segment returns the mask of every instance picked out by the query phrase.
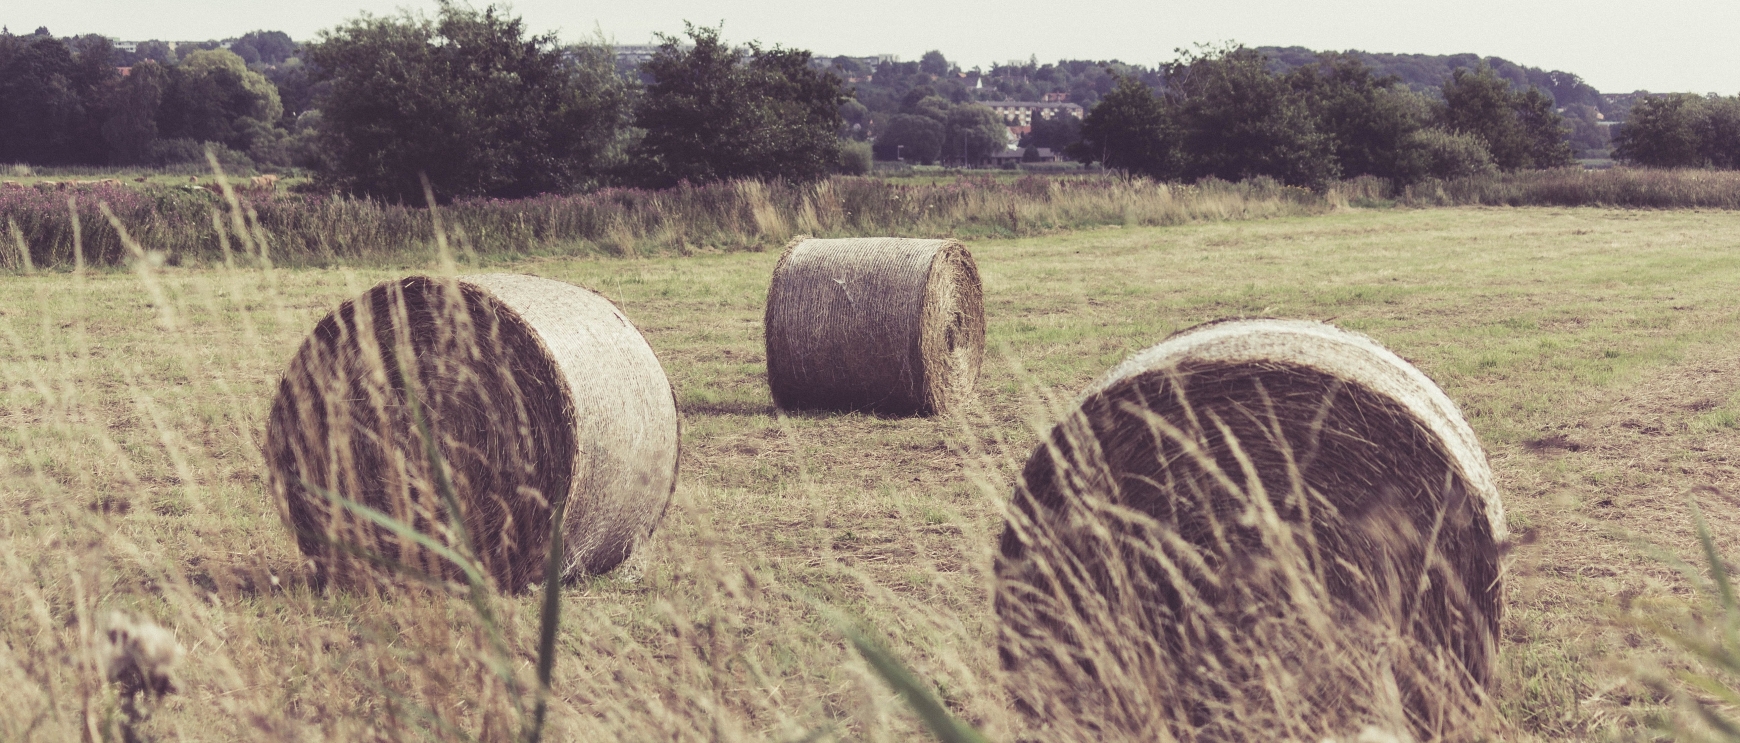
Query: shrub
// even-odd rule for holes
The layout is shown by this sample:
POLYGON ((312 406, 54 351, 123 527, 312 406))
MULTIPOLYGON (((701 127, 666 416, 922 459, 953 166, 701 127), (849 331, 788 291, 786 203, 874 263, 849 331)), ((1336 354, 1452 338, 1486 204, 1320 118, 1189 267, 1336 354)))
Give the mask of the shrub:
POLYGON ((1438 126, 1413 132, 1404 142, 1413 155, 1410 170, 1417 174, 1443 179, 1459 178, 1491 172, 1496 169, 1492 156, 1483 140, 1478 135, 1449 131, 1438 126))
POLYGON ((841 143, 839 173, 847 175, 865 175, 869 173, 873 164, 873 155, 870 143, 859 141, 846 141, 841 143))

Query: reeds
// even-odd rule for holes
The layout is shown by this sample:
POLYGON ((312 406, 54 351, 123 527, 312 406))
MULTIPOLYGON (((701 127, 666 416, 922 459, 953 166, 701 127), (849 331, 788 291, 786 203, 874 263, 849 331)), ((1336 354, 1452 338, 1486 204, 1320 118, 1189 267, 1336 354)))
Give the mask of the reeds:
MULTIPOLYGON (((1035 235, 1070 229, 1111 225, 1156 225, 1311 214, 1333 208, 1331 197, 1263 179, 1237 184, 1215 181, 1185 186, 1103 176, 1073 178, 1033 176, 1018 179, 968 178, 935 185, 901 185, 869 177, 841 177, 815 185, 739 181, 662 190, 608 189, 584 195, 458 201, 442 208, 443 227, 461 250, 493 256, 600 253, 613 255, 700 250, 756 250, 778 247, 800 232, 820 237, 899 235, 950 237, 1035 235)), ((240 220, 255 241, 268 247, 273 260, 290 265, 401 261, 426 262, 436 254, 434 226, 427 208, 324 195, 238 193, 233 207, 225 197, 197 187, 136 187, 110 184, 55 189, 19 188, 0 190, 0 221, 15 220, 36 267, 72 265, 72 214, 83 217, 86 261, 93 265, 119 264, 127 256, 117 233, 97 216, 96 204, 106 202, 139 241, 158 250, 172 264, 219 264, 227 256, 221 235, 211 227, 217 213, 225 223, 240 220)), ((6 265, 19 267, 18 249, 8 245, 6 265)))
POLYGON ((1574 206, 1665 209, 1699 208, 1740 209, 1740 171, 1622 168, 1595 170, 1567 168, 1490 174, 1448 181, 1430 180, 1407 187, 1392 195, 1398 203, 1411 206, 1574 206))

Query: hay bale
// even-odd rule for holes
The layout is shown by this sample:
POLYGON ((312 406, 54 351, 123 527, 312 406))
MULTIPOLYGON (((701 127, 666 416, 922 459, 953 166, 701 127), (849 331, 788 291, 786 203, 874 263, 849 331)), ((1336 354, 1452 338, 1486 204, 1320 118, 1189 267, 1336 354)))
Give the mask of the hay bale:
POLYGON ((1371 725, 1428 740, 1476 723, 1493 667, 1502 603, 1500 553, 1507 536, 1502 505, 1479 443, 1453 402, 1421 372, 1369 338, 1312 321, 1253 320, 1213 323, 1180 333, 1118 365, 1083 396, 1026 463, 996 561, 1001 656, 1019 704, 1049 725, 1187 740, 1259 737, 1316 739, 1347 735, 1371 725))
POLYGON ((384 579, 357 551, 361 550, 430 575, 458 576, 452 566, 420 546, 362 519, 306 485, 310 484, 387 513, 454 546, 422 438, 409 412, 405 369, 430 422, 462 508, 464 525, 498 586, 515 591, 542 580, 553 505, 565 499, 563 578, 609 571, 629 556, 659 523, 676 483, 680 425, 671 386, 647 341, 611 303, 590 291, 565 283, 526 275, 491 274, 442 279, 417 276, 381 283, 322 319, 288 366, 270 413, 265 449, 272 488, 303 552, 314 560, 318 580, 358 586, 384 579))
POLYGON ((983 358, 985 330, 981 287, 975 262, 958 241, 891 238, 817 239, 801 237, 791 242, 775 267, 767 301, 765 323, 768 376, 775 404, 786 410, 869 411, 889 415, 940 414, 970 396, 983 358))

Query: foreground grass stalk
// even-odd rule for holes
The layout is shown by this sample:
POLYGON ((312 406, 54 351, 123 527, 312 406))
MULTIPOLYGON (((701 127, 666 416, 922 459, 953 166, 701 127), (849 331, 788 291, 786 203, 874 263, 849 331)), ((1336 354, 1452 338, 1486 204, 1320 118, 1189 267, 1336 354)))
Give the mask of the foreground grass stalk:
POLYGON ((556 643, 560 621, 560 591, 564 546, 563 524, 567 498, 563 497, 558 500, 552 514, 546 561, 540 622, 539 653, 537 667, 538 690, 531 723, 524 736, 526 743, 537 743, 541 738, 547 710, 547 702, 556 659, 556 643))
POLYGON ((492 605, 492 594, 488 581, 478 560, 476 548, 464 523, 463 509, 448 473, 431 425, 411 382, 414 378, 401 357, 400 373, 406 384, 405 393, 406 403, 421 438, 436 489, 449 514, 449 526, 455 542, 463 550, 464 568, 468 586, 468 597, 483 626, 495 656, 492 664, 507 687, 516 712, 523 718, 525 714, 518 681, 509 664, 510 653, 492 605))
POLYGON ((927 730, 941 743, 989 743, 988 739, 971 726, 955 718, 927 685, 916 676, 888 650, 851 625, 841 622, 841 630, 857 651, 886 683, 898 693, 920 718, 927 730))

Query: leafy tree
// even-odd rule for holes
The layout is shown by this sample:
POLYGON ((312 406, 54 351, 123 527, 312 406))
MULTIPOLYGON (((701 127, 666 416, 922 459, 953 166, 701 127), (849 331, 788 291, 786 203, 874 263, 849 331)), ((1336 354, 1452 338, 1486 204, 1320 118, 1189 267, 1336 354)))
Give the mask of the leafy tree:
POLYGON ((103 163, 106 155, 100 131, 102 105, 118 75, 111 62, 112 48, 100 37, 81 39, 71 46, 39 29, 39 33, 26 37, 0 34, 0 162, 21 162, 46 165, 103 163))
POLYGON ((1724 97, 1712 96, 1703 101, 1704 115, 1700 139, 1701 149, 1707 163, 1713 167, 1725 169, 1740 169, 1740 97, 1724 97))
POLYGON ((1534 87, 1519 91, 1510 82, 1500 77, 1489 67, 1483 65, 1475 70, 1457 69, 1442 87, 1444 103, 1439 117, 1446 129, 1480 137, 1486 145, 1496 165, 1505 170, 1555 167, 1570 164, 1571 155, 1562 118, 1555 112, 1551 98, 1534 87))
POLYGON ((916 101, 911 105, 902 108, 902 113, 921 115, 939 122, 946 122, 953 106, 948 99, 940 96, 930 95, 916 101))
POLYGON ((924 53, 919 63, 919 70, 928 75, 940 77, 950 74, 952 66, 943 54, 935 49, 924 53))
POLYGON ((1318 129, 1316 120, 1304 99, 1281 78, 1269 72, 1266 59, 1257 51, 1237 46, 1214 53, 1190 55, 1166 66, 1167 94, 1183 136, 1184 177, 1193 180, 1210 176, 1233 181, 1267 175, 1290 185, 1317 186, 1340 176, 1331 138, 1318 129))
POLYGON ((392 17, 364 17, 323 35, 305 49, 317 82, 331 85, 321 106, 321 137, 328 160, 320 178, 347 191, 403 202, 423 200, 419 174, 426 174, 438 198, 481 195, 512 197, 571 190, 597 181, 613 163, 629 104, 627 84, 615 74, 613 55, 599 46, 582 47, 565 56, 554 35, 527 36, 523 22, 492 6, 480 11, 443 2, 435 20, 405 14, 392 17))
POLYGON ((1705 126, 1705 100, 1691 94, 1649 96, 1636 102, 1614 138, 1614 155, 1617 159, 1648 167, 1699 167, 1706 163, 1706 150, 1702 137, 1705 126))
POLYGON ((107 147, 108 163, 122 165, 143 164, 151 162, 151 149, 159 134, 158 121, 161 105, 173 81, 170 70, 150 59, 134 66, 130 74, 115 87, 108 101, 108 116, 102 125, 102 137, 107 147))
POLYGON ((253 31, 238 38, 230 45, 230 50, 245 59, 251 64, 278 65, 296 56, 299 50, 297 45, 286 33, 279 31, 253 31))
POLYGON ((227 50, 196 50, 185 56, 173 76, 174 82, 160 110, 159 124, 164 136, 220 143, 238 150, 244 150, 251 146, 260 129, 255 125, 276 122, 283 112, 276 88, 259 73, 248 70, 242 58, 227 50))
POLYGON ((1415 133, 1423 127, 1430 114, 1426 99, 1401 87, 1399 77, 1380 76, 1353 55, 1331 53, 1320 55, 1316 63, 1298 67, 1287 75, 1288 84, 1303 97, 1320 130, 1329 138, 1331 150, 1343 177, 1369 175, 1406 182, 1414 176, 1415 167, 1409 151, 1415 133))
POLYGON ((1061 151, 1079 141, 1082 133, 1082 120, 1067 114, 1060 113, 1050 118, 1034 118, 1030 131, 1023 139, 1022 145, 1032 147, 1049 148, 1055 151, 1061 151))
POLYGON ((1573 164, 1573 152, 1567 138, 1572 128, 1556 110, 1552 97, 1538 88, 1529 87, 1513 97, 1515 113, 1522 127, 1524 139, 1528 148, 1528 164, 1523 167, 1544 168, 1563 167, 1573 164))
POLYGON ((283 109, 283 123, 288 126, 303 113, 315 108, 316 100, 330 87, 330 83, 318 83, 310 65, 296 56, 266 69, 262 73, 277 89, 283 109))
POLYGON ((944 140, 942 144, 942 157, 946 160, 960 159, 963 164, 978 162, 1007 148, 1009 132, 1001 117, 988 107, 975 104, 955 106, 948 111, 944 126, 944 140))
POLYGON ((702 182, 738 178, 780 178, 797 181, 816 181, 835 171, 839 158, 840 105, 850 97, 835 74, 810 66, 810 52, 749 45, 744 55, 721 40, 718 29, 689 26, 686 33, 692 45, 686 50, 677 37, 663 36, 660 50, 642 68, 653 79, 635 110, 635 126, 647 132, 635 148, 636 168, 650 185, 669 185, 681 181, 702 182))
POLYGON ((1566 121, 1571 127, 1571 133, 1568 140, 1574 152, 1580 156, 1598 153, 1607 149, 1611 144, 1607 127, 1602 125, 1598 109, 1594 106, 1586 104, 1573 104, 1566 107, 1563 113, 1566 121))
POLYGON ((860 141, 865 140, 868 135, 872 121, 871 112, 860 102, 854 99, 845 101, 840 107, 840 113, 842 120, 841 136, 860 141))
POLYGON ((928 117, 909 114, 898 114, 892 117, 875 140, 875 153, 878 158, 886 160, 900 159, 928 165, 936 161, 941 153, 944 139, 944 128, 942 124, 928 117))
POLYGON ((1082 125, 1080 141, 1068 151, 1071 156, 1085 163, 1100 162, 1108 168, 1162 180, 1176 179, 1182 171, 1182 158, 1179 148, 1181 135, 1168 109, 1148 85, 1134 77, 1123 77, 1087 115, 1082 125))

